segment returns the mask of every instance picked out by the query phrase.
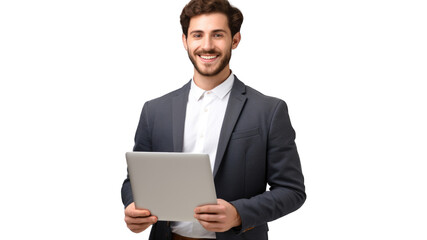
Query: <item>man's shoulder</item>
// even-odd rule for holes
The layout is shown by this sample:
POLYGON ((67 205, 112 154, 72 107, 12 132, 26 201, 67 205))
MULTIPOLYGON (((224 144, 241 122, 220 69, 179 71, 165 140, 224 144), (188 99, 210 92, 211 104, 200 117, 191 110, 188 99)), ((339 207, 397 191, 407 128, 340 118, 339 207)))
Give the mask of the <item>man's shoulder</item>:
POLYGON ((250 97, 252 97, 262 99, 266 101, 272 101, 274 102, 282 100, 280 99, 272 96, 266 95, 263 93, 251 87, 246 85, 247 96, 250 97))
POLYGON ((243 87, 244 85, 244 95, 252 102, 263 103, 267 104, 271 104, 275 105, 279 103, 280 102, 284 102, 282 99, 275 97, 267 95, 245 84, 241 81, 238 79, 237 78, 238 84, 242 84, 243 87))
POLYGON ((247 107, 254 111, 258 112, 260 114, 264 113, 270 115, 277 111, 277 109, 287 109, 287 105, 285 101, 279 98, 271 96, 266 95, 255 89, 248 86, 247 87, 246 94, 247 100, 246 105, 247 103, 247 107))

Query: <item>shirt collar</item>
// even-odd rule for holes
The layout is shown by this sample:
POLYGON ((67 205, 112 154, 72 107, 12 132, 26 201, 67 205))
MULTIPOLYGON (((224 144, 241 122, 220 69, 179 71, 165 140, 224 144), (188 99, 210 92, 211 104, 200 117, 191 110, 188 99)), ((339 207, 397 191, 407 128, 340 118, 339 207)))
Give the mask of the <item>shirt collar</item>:
POLYGON ((211 92, 219 98, 222 99, 231 91, 234 81, 234 75, 232 72, 229 77, 223 82, 212 90, 207 91, 200 88, 195 84, 194 79, 191 82, 191 87, 189 95, 189 100, 194 101, 199 101, 202 97, 205 92, 211 92))

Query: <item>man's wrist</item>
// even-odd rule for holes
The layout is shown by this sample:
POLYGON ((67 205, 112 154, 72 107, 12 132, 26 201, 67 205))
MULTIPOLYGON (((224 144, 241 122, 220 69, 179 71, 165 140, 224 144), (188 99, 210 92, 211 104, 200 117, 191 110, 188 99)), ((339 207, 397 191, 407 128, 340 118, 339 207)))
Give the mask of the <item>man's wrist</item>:
POLYGON ((235 214, 235 216, 233 224, 232 228, 233 227, 237 227, 241 226, 242 223, 240 215, 236 208, 232 203, 231 206, 233 207, 235 214))
POLYGON ((237 211, 236 212, 237 216, 234 223, 233 227, 237 227, 241 226, 242 222, 241 223, 241 218, 237 211))

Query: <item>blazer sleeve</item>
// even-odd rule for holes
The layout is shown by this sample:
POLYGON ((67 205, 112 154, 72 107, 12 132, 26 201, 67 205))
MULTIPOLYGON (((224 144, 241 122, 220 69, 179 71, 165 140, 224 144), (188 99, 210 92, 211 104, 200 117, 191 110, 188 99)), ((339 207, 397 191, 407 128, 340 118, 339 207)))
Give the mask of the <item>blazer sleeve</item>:
POLYGON ((266 160, 267 168, 267 182, 270 186, 270 190, 248 199, 239 199, 230 203, 235 206, 241 217, 242 221, 240 232, 244 232, 258 226, 281 217, 298 209, 304 202, 306 198, 304 182, 300 161, 295 142, 295 132, 291 125, 286 104, 284 101, 280 100, 277 104, 271 119, 268 131, 267 148, 266 160))
MULTIPOLYGON (((151 137, 148 114, 149 109, 148 103, 149 102, 145 103, 141 113, 139 122, 135 136, 135 143, 133 151, 151 151, 152 147, 151 142, 151 137)), ((125 208, 134 201, 130 182, 129 175, 126 176, 128 177, 124 180, 121 191, 122 201, 125 207, 125 208)))

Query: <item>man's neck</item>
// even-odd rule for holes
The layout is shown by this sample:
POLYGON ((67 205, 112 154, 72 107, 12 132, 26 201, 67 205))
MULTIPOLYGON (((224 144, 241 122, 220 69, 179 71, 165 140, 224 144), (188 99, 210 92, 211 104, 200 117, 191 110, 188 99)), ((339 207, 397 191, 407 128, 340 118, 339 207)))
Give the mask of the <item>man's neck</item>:
POLYGON ((228 66, 221 71, 221 72, 214 76, 204 76, 199 73, 195 68, 194 72, 194 76, 193 79, 196 85, 200 88, 207 91, 213 89, 222 83, 230 76, 231 72, 231 71, 228 66))

